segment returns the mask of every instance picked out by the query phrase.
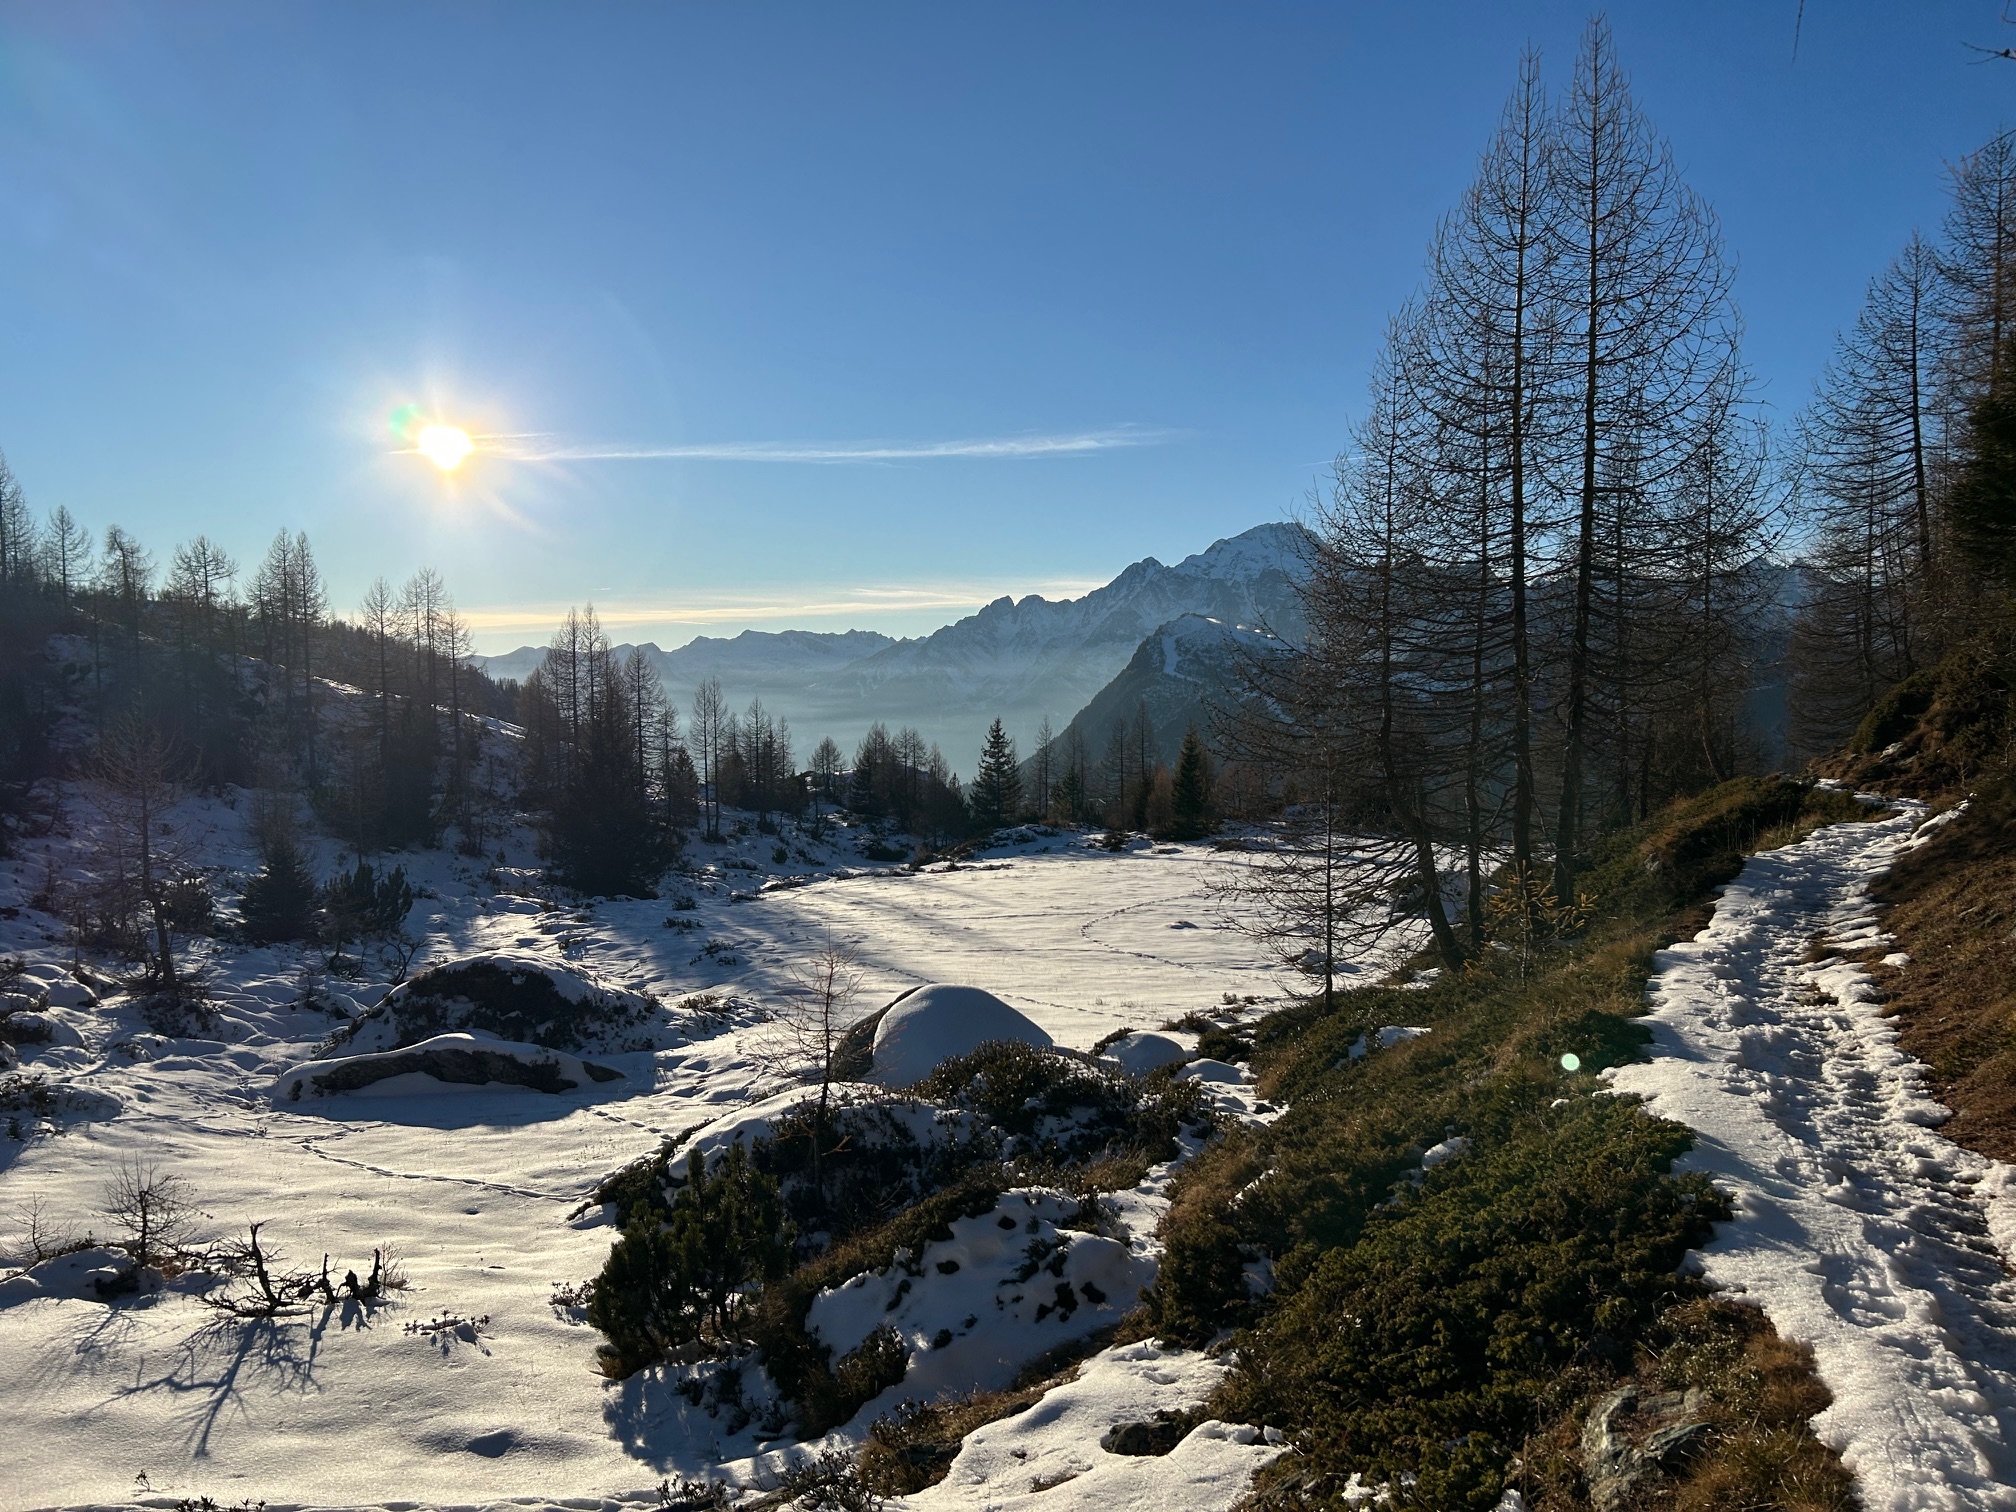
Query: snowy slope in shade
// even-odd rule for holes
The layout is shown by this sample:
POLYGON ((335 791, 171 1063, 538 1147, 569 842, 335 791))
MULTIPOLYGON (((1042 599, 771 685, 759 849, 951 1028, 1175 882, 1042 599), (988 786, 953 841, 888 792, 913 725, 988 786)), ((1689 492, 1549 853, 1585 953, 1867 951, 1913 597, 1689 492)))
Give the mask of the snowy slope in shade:
POLYGON ((1754 857, 1724 895, 1707 930, 1663 953, 1651 989, 1654 1060, 1615 1071, 1614 1086, 1649 1098, 1651 1111, 1694 1127, 1700 1140, 1687 1162, 1736 1196, 1737 1213, 1702 1256, 1709 1281, 1763 1306, 1782 1335, 1810 1344, 1835 1402, 1814 1424, 1856 1475, 1866 1512, 2016 1507, 2016 1284, 2005 1269, 2012 1170, 1957 1147, 1934 1131, 1948 1113, 1925 1093, 1925 1068, 1903 1052, 1865 972, 1839 957, 1807 964, 1807 946, 1818 935, 1843 951, 1884 945, 1866 890, 1906 843, 1924 811, 1912 804, 1876 823, 1832 825, 1799 844, 1754 857))
MULTIPOLYGON (((1139 708, 1146 707, 1162 759, 1174 762, 1187 729, 1194 726, 1207 741, 1212 738, 1215 718, 1237 706, 1248 659, 1286 648, 1279 639, 1251 628, 1197 614, 1186 614, 1158 627, 1136 650, 1121 671, 1080 709, 1060 734, 1060 740, 1075 731, 1095 761, 1106 751, 1116 721, 1131 724, 1139 708)), ((1032 764, 1025 762, 1025 780, 1032 764)))

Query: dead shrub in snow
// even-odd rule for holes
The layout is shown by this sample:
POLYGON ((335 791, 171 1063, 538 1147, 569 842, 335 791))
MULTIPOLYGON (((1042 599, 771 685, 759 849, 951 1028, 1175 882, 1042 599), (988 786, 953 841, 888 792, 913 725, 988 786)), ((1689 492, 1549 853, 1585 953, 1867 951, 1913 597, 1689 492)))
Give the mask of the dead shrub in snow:
POLYGON ((657 1488, 658 1512, 723 1512, 733 1504, 732 1492, 727 1484, 711 1477, 704 1480, 694 1480, 682 1477, 675 1483, 669 1479, 661 1480, 657 1488))
POLYGON ((849 1008, 861 988, 862 976, 852 952, 827 932, 821 947, 791 967, 794 991, 775 1005, 766 1034, 757 1042, 757 1061, 773 1072, 802 1077, 818 1086, 818 1097, 805 1108, 809 1123, 806 1138, 812 1201, 815 1211, 824 1210, 826 1193, 824 1153, 832 1142, 831 1111, 833 1086, 840 1077, 838 1064, 848 1027, 849 1008))
POLYGON ((35 1197, 17 1213, 16 1221, 19 1225, 15 1251, 31 1264, 96 1246, 97 1240, 89 1233, 80 1234, 66 1227, 58 1227, 40 1197, 35 1197))
POLYGON ((197 1214, 191 1188, 183 1178, 163 1171, 154 1163, 131 1159, 124 1161, 103 1188, 101 1211, 119 1225, 127 1237, 124 1246, 139 1266, 158 1265, 177 1257, 191 1234, 197 1214))
POLYGON ((757 1506, 791 1506, 807 1512, 879 1512, 884 1504, 881 1497, 867 1487, 852 1456, 834 1448, 783 1470, 775 1500, 764 1498, 757 1506))
POLYGON ((282 1268, 280 1252, 267 1248, 259 1236, 264 1222, 250 1223, 246 1240, 215 1245, 201 1257, 201 1264, 250 1283, 245 1287, 204 1297, 205 1304, 236 1317, 250 1319, 267 1318, 350 1302, 369 1305, 383 1300, 388 1292, 404 1288, 407 1283, 403 1269, 384 1247, 374 1251, 369 1277, 360 1280, 355 1269, 348 1269, 340 1282, 332 1281, 330 1256, 325 1254, 319 1271, 282 1268))

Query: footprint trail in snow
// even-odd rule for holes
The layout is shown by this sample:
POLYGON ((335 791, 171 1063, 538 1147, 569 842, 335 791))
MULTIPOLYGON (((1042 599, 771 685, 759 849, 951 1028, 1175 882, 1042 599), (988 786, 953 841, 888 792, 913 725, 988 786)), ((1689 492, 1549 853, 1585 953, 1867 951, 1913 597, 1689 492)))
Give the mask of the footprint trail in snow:
POLYGON ((1956 1146, 1934 1131, 1948 1113, 1927 1094, 1925 1068, 1902 1050, 1865 971, 1837 956, 1813 962, 1811 944, 1858 951, 1885 945, 1867 889, 1908 843, 1925 810, 1912 804, 1874 822, 1831 825, 1798 844, 1754 857, 1726 891, 1707 930, 1661 954, 1650 989, 1653 1061, 1616 1070, 1614 1086, 1647 1097, 1652 1112, 1691 1125, 1699 1139, 1685 1166, 1708 1173, 1736 1198, 1736 1221, 1721 1226, 1703 1257, 1709 1280, 1762 1306, 1782 1335, 1810 1344, 1835 1402, 1814 1424, 1856 1475, 1867 1512, 1954 1508, 2016 1508, 2016 1289, 1995 1239, 2016 1192, 2016 1172, 1956 1146))

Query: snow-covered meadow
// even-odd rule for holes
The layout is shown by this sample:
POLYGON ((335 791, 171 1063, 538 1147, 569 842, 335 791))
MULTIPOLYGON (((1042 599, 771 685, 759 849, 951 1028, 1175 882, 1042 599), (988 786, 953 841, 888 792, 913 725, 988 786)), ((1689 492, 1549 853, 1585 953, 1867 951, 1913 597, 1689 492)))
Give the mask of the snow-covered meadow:
MULTIPOLYGON (((1064 1045, 1083 1049, 1122 1027, 1146 1028, 1233 1000, 1256 1012, 1289 987, 1288 975, 1218 917, 1208 878, 1242 858, 1198 845, 1095 850, 1080 837, 1033 832, 973 862, 918 871, 864 863, 834 843, 753 833, 691 853, 696 870, 661 898, 555 909, 531 895, 530 855, 468 861, 442 852, 402 857, 421 896, 407 927, 424 940, 413 966, 490 952, 541 958, 662 999, 673 1011, 658 1047, 588 1057, 622 1075, 557 1093, 394 1083, 334 1098, 276 1098, 276 1077, 319 1056, 341 1016, 383 995, 383 968, 355 982, 304 979, 302 950, 193 945, 218 1019, 193 1038, 154 1033, 116 991, 86 1003, 53 922, 29 901, 89 847, 29 845, 0 868, 0 954, 28 961, 27 990, 49 990, 52 1043, 27 1048, 23 1068, 64 1090, 69 1112, 0 1129, 0 1249, 21 1264, 31 1215, 44 1230, 108 1232, 101 1189, 123 1162, 148 1162, 187 1181, 206 1237, 240 1236, 252 1221, 289 1265, 365 1270, 382 1247, 411 1282, 384 1305, 348 1304, 248 1322, 206 1308, 186 1282, 111 1306, 17 1286, 0 1293, 0 1481, 8 1507, 105 1504, 199 1496, 322 1506, 467 1505, 528 1496, 575 1505, 656 1499, 656 1482, 721 1470, 760 1482, 776 1457, 763 1433, 677 1391, 678 1366, 610 1382, 593 1369, 597 1337, 554 1293, 597 1272, 613 1238, 599 1208, 582 1206, 602 1177, 675 1135, 775 1089, 751 1052, 764 1004, 789 990, 792 967, 830 937, 858 953, 866 983, 854 1007, 866 1014, 919 982, 968 982, 997 992, 1064 1045)), ((1219 1367, 1137 1346, 1096 1367, 1056 1410, 1052 1458, 1094 1416, 1196 1403, 1219 1367)), ((1229 1505, 1272 1448, 1231 1427, 1154 1466, 1207 1504, 1229 1505)), ((229 895, 252 863, 243 804, 188 802, 173 816, 184 853, 229 895)), ((1149 1273, 1166 1169, 1115 1202, 1119 1243, 1100 1276, 1130 1283, 1149 1273)), ((966 1458, 930 1501, 990 1483, 966 1458)), ((1258 1117, 1236 1080, 1217 1089, 1229 1112, 1258 1117)), ((1109 1477, 1085 1476, 1084 1497, 1104 1501, 1109 1477)), ((984 1493, 1027 1492, 1028 1475, 984 1493)))

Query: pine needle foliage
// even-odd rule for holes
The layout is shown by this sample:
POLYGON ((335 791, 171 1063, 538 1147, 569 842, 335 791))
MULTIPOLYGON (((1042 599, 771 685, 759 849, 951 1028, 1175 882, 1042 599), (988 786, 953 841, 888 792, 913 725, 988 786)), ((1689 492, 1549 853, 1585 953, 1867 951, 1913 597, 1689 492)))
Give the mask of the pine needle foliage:
POLYGON ((698 1152, 689 1157, 689 1174, 665 1223, 650 1209, 639 1209, 611 1251, 587 1307, 588 1321, 605 1334, 616 1373, 627 1374, 710 1332, 723 1339, 739 1326, 756 1288, 785 1274, 793 1238, 774 1179, 753 1168, 745 1148, 738 1140, 711 1171, 698 1152))

